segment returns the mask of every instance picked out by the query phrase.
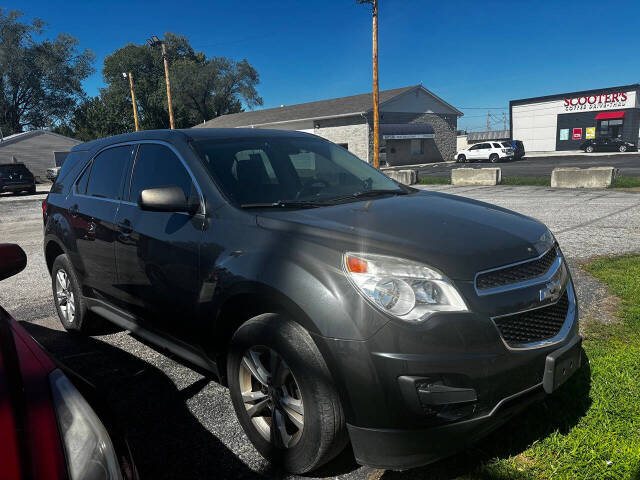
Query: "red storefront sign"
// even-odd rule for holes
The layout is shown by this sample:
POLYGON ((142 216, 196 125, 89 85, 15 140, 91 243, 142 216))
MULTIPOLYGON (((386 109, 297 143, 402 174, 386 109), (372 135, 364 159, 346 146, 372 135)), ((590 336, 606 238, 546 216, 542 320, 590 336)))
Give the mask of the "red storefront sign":
POLYGON ((626 102, 627 98, 627 92, 616 92, 614 93, 593 95, 580 97, 570 98, 565 98, 564 103, 565 107, 569 106, 582 105, 586 105, 603 104, 619 102, 626 102))
POLYGON ((582 139, 582 128, 573 128, 573 132, 572 137, 573 140, 578 140, 582 139))

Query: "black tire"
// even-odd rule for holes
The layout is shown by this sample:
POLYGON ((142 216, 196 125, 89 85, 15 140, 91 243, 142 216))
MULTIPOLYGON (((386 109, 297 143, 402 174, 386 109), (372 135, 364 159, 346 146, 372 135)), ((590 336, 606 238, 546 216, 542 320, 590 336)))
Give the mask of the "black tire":
POLYGON ((466 156, 464 155, 459 155, 457 158, 457 163, 465 163, 466 161, 466 156))
POLYGON ((594 151, 594 147, 591 145, 590 145, 586 147, 585 150, 586 153, 593 153, 594 151))
POLYGON ((36 192, 36 187, 34 186, 32 187, 27 191, 31 194, 35 194, 36 192))
MULTIPOLYGON (((344 416, 341 403, 324 360, 308 332, 302 327, 278 314, 271 313, 261 315, 248 320, 233 335, 227 360, 227 371, 230 393, 237 417, 243 429, 260 454, 273 463, 282 465, 289 472, 300 474, 314 470, 329 461, 341 452, 348 442, 344 416), (275 439, 269 426, 270 442, 248 415, 241 391, 242 374, 248 372, 242 358, 251 350, 255 352, 257 348, 280 356, 297 387, 303 406, 303 426, 295 443, 287 448, 275 445, 282 442, 282 435, 275 439)), ((256 421, 260 422, 273 417, 275 411, 282 412, 281 418, 289 422, 281 403, 272 401, 263 410, 264 415, 256 415, 256 421)), ((272 393, 277 394, 277 390, 272 390, 277 383, 269 375, 270 385, 264 387, 253 381, 258 378, 251 375, 251 385, 255 385, 264 392, 268 391, 268 398, 273 398, 272 393)))
POLYGON ((625 145, 620 145, 619 150, 619 152, 626 152, 627 150, 627 146, 625 145))
POLYGON ((492 163, 498 163, 499 161, 499 155, 494 153, 490 155, 489 160, 492 163))
POLYGON ((62 326, 68 331, 81 333, 89 335, 97 334, 112 333, 119 329, 106 320, 93 313, 88 311, 85 300, 81 293, 81 286, 74 269, 67 255, 63 254, 57 257, 53 263, 51 275, 52 281, 52 289, 55 307, 62 326), (72 318, 65 314, 65 309, 60 297, 57 292, 57 288, 58 276, 61 271, 68 280, 67 297, 67 306, 69 297, 73 299, 74 310, 74 314, 72 318))

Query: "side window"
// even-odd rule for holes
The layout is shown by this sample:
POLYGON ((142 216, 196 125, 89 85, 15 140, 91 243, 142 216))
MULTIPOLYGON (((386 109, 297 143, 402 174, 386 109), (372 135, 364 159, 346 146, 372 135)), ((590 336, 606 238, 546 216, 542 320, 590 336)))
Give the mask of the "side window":
POLYGON ((493 146, 494 148, 498 148, 499 149, 503 147, 500 144, 496 143, 494 143, 493 146))
MULTIPOLYGON (((132 144, 108 149, 102 152, 96 157, 93 160, 86 189, 86 195, 101 198, 116 199, 120 199, 121 185, 123 172, 130 158, 133 148, 132 144)), ((79 182, 77 187, 82 187, 79 182)))
POLYGON ((189 174, 180 160, 168 147, 158 144, 141 144, 137 156, 132 175, 130 193, 128 197, 129 201, 133 202, 137 202, 140 192, 145 189, 166 186, 177 186, 182 188, 187 198, 196 193, 189 174))
POLYGON ((87 186, 88 181, 91 169, 91 164, 89 164, 87 168, 84 171, 80 178, 76 183, 75 189, 78 194, 86 194, 87 186))

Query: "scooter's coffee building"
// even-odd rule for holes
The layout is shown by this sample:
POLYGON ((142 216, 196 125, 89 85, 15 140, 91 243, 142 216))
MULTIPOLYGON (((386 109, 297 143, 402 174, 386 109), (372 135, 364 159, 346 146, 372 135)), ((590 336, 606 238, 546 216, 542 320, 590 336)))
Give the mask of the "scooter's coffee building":
POLYGON ((619 138, 638 144, 640 129, 640 84, 566 93, 510 101, 511 134, 513 139, 521 140, 527 152, 578 150, 583 141, 600 137, 619 138))

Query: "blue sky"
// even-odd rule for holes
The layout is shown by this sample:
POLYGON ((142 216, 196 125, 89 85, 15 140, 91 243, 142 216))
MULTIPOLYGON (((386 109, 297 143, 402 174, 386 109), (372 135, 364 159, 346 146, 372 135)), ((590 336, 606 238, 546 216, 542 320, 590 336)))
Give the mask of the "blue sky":
MULTIPOLYGON (((634 25, 640 15, 640 2, 623 0, 610 7, 600 1, 484 1, 380 0, 380 86, 385 89, 420 83, 465 113, 459 124, 460 128, 484 129, 487 106, 499 119, 512 99, 640 82, 639 42, 634 25)), ((4 8, 22 10, 28 18, 39 17, 49 23, 48 37, 63 31, 72 34, 96 54, 96 73, 85 82, 86 91, 93 96, 102 84, 102 61, 107 54, 130 42, 142 44, 148 36, 170 31, 187 36, 194 47, 210 56, 225 56, 237 59, 246 58, 260 72, 261 82, 258 89, 266 108, 371 91, 371 23, 369 7, 350 0, 297 1, 289 0, 247 0, 198 2, 66 1, 54 7, 50 1, 30 0, 4 3, 4 8)))

